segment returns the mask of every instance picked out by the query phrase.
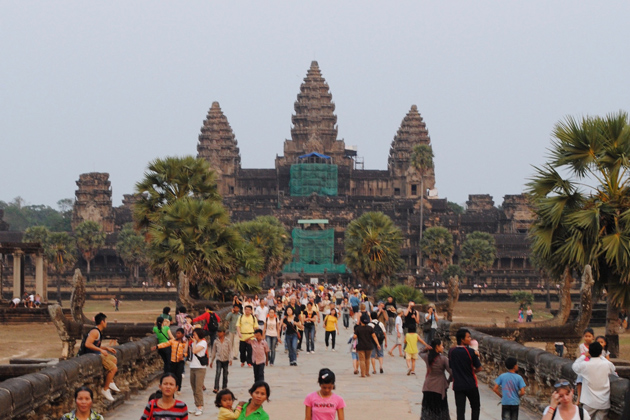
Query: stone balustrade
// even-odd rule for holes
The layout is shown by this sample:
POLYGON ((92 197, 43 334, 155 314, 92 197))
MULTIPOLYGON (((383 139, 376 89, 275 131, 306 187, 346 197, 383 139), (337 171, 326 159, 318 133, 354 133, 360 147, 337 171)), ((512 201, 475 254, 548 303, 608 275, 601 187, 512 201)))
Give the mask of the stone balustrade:
MULTIPOLYGON (((508 357, 516 358, 519 368, 519 373, 524 379, 527 386, 525 395, 522 399, 522 404, 540 413, 549 403, 550 397, 554 390, 553 384, 560 380, 567 380, 573 384, 577 378, 572 369, 573 360, 559 357, 555 355, 538 348, 528 347, 512 341, 482 333, 469 328, 473 338, 479 342, 479 351, 483 369, 477 376, 479 380, 493 387, 495 378, 506 371, 505 362, 508 357)), ((626 404, 625 397, 630 388, 630 380, 611 375, 610 379, 611 387, 611 407, 609 415, 610 420, 618 420, 626 404)), ((444 340, 446 349, 453 343, 457 327, 451 328, 451 323, 442 319, 439 323, 438 337, 444 340)))
POLYGON ((122 392, 114 395, 117 400, 110 402, 101 397, 100 393, 104 377, 104 372, 100 355, 91 354, 68 359, 34 373, 27 374, 0 382, 0 420, 40 420, 57 419, 74 408, 74 392, 77 387, 85 385, 93 389, 95 402, 94 407, 98 412, 105 412, 120 404, 133 392, 145 388, 162 373, 162 363, 156 351, 151 351, 152 347, 157 345, 156 337, 147 337, 137 341, 133 341, 114 347, 117 352, 118 372, 114 380, 122 392))

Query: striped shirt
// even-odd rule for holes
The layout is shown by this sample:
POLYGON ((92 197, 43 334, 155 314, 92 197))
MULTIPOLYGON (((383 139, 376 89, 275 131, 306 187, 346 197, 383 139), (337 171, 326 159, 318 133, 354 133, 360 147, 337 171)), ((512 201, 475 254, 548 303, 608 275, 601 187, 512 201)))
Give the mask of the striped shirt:
POLYGON ((188 409, 186 404, 182 401, 176 400, 174 405, 170 408, 167 409, 159 407, 157 403, 157 399, 149 401, 149 402, 145 408, 141 420, 174 420, 179 419, 184 420, 188 420, 188 409))
POLYGON ((177 362, 184 361, 188 353, 188 344, 177 340, 170 340, 164 343, 158 344, 157 348, 165 348, 171 346, 171 361, 175 363, 177 362))

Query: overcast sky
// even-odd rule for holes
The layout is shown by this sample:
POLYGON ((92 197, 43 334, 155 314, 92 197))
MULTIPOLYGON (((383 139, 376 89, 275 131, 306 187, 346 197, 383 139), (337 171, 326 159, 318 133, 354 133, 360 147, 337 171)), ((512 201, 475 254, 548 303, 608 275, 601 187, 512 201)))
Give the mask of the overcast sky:
POLYGON ((349 145, 357 145, 367 169, 386 169, 389 146, 406 112, 416 103, 429 129, 435 155, 436 183, 440 196, 462 204, 470 194, 490 193, 499 205, 506 194, 518 194, 533 171, 531 166, 544 162, 553 124, 567 115, 599 115, 629 109, 630 93, 630 2, 529 1, 525 2, 347 1, 107 1, 4 1, 0 5, 0 200, 8 201, 19 195, 29 203, 56 206, 57 200, 73 196, 79 174, 93 171, 110 173, 115 206, 126 192, 130 194, 151 159, 173 155, 196 155, 197 136, 212 102, 218 100, 238 139, 244 168, 273 168, 276 154, 282 154, 284 139, 289 138, 294 101, 312 60, 317 60, 335 101, 340 136, 349 145))

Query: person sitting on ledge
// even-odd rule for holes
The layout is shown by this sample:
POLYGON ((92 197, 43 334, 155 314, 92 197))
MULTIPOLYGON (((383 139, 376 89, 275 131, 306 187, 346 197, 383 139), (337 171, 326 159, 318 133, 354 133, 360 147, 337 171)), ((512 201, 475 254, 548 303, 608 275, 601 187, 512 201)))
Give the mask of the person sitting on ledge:
POLYGON ((75 392, 75 399, 76 409, 63 415, 60 420, 104 420, 103 416, 92 410, 93 400, 93 393, 91 389, 85 386, 80 386, 75 392))
POLYGON ((84 339, 79 350, 79 355, 88 354, 92 353, 101 355, 101 360, 106 373, 104 385, 101 391, 102 395, 110 401, 115 401, 110 391, 120 392, 120 390, 112 380, 117 372, 117 360, 115 356, 116 350, 110 347, 102 345, 102 331, 107 327, 107 316, 103 313, 98 313, 95 317, 95 327, 90 330, 84 339))

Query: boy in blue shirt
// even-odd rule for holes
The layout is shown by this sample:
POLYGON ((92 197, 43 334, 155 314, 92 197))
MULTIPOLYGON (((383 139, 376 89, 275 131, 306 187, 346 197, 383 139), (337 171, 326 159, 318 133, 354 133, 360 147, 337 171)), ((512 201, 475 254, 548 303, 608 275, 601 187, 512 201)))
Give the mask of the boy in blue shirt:
POLYGON ((501 374, 495 381, 495 385, 493 390, 501 399, 502 409, 501 420, 518 420, 520 397, 524 395, 526 385, 522 377, 516 373, 518 370, 517 359, 510 357, 506 359, 505 365, 509 372, 501 374))

